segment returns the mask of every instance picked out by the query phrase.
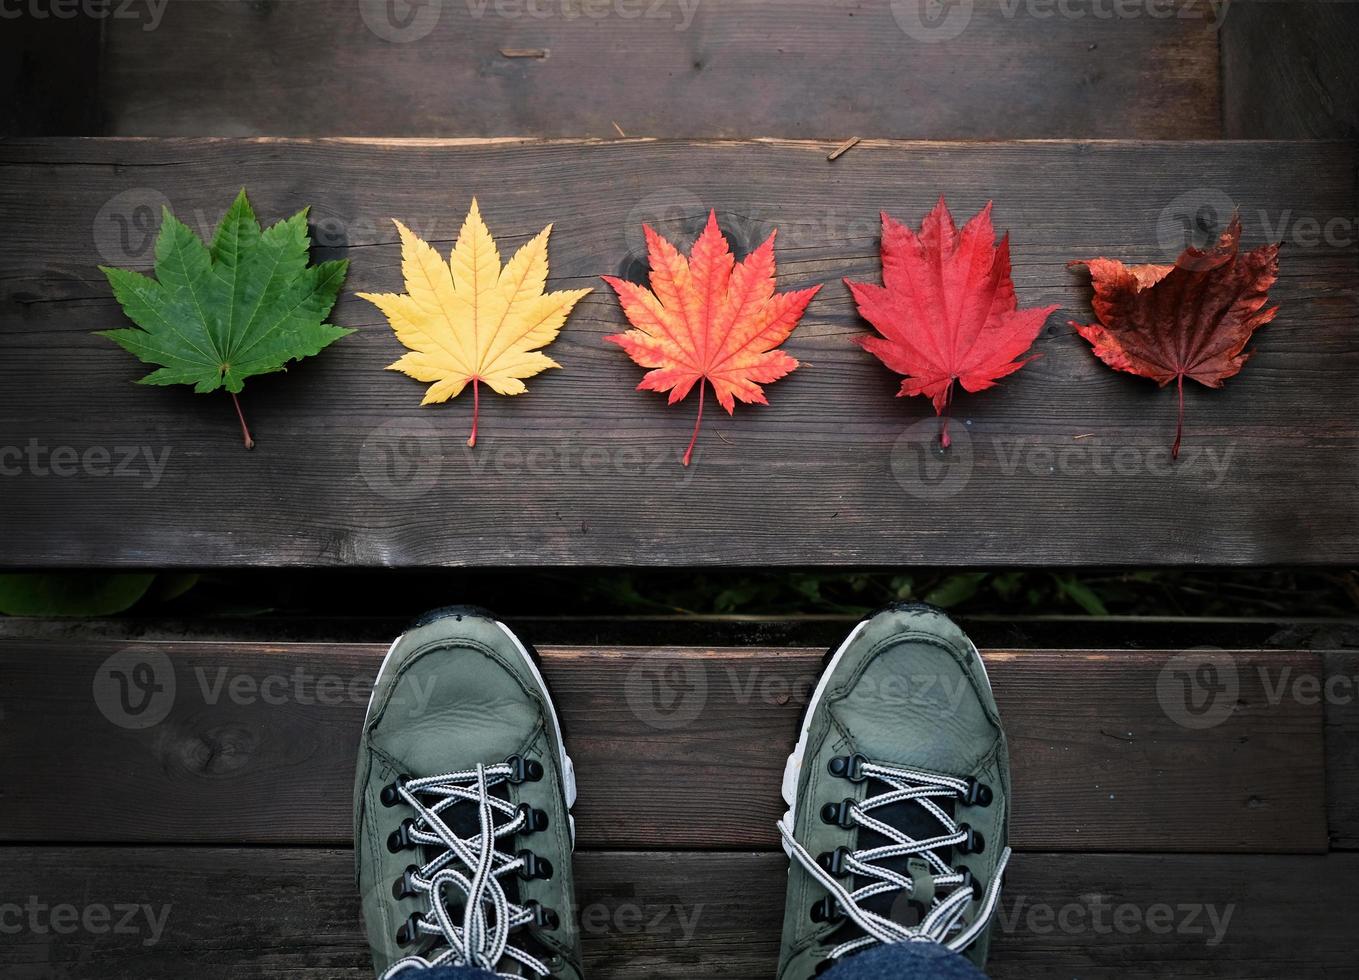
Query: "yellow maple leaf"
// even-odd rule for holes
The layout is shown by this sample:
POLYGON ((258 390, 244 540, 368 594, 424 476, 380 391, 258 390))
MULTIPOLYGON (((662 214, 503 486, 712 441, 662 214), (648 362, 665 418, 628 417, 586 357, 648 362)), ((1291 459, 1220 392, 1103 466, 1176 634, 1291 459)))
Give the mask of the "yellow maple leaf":
POLYGON ((399 339, 411 351, 387 367, 429 384, 422 405, 444 402, 460 394, 469 382, 473 385, 474 404, 472 430, 467 445, 475 446, 479 414, 479 385, 483 382, 501 395, 519 395, 527 390, 522 380, 559 365, 539 350, 554 341, 574 305, 592 290, 582 289, 544 293, 548 271, 547 253, 551 224, 526 244, 502 267, 499 252, 474 199, 448 261, 399 221, 393 221, 400 232, 406 294, 357 294, 382 310, 399 339))

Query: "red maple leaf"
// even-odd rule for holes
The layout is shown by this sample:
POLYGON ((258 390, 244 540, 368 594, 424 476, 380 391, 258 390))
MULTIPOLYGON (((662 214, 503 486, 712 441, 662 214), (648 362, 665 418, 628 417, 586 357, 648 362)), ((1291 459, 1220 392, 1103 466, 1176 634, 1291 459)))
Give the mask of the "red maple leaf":
POLYGON ((1265 309, 1269 289, 1277 279, 1279 244, 1267 245, 1242 253, 1238 250, 1242 227, 1236 215, 1213 249, 1187 248, 1173 265, 1126 266, 1115 260, 1100 258, 1069 263, 1089 268, 1095 292, 1092 305, 1099 324, 1071 323, 1102 361, 1114 369, 1153 379, 1162 387, 1175 379, 1178 391, 1178 421, 1171 457, 1178 457, 1182 436, 1184 409, 1183 383, 1186 376, 1212 388, 1221 388, 1225 379, 1239 373, 1251 353, 1242 352, 1255 330, 1274 319, 1278 307, 1265 309))
POLYGON ((859 343, 892 370, 904 376, 898 396, 924 395, 931 398, 937 415, 941 415, 940 444, 949 447, 947 412, 956 382, 970 393, 993 387, 996 380, 1020 369, 1032 358, 1019 359, 1031 346, 1048 317, 1058 306, 1019 310, 1010 270, 1008 232, 996 245, 989 203, 959 231, 942 197, 917 232, 882 213, 883 286, 846 280, 861 314, 881 335, 860 337, 859 343))
POLYGON ((644 226, 649 258, 651 289, 614 277, 603 277, 619 296, 625 314, 634 329, 604 339, 619 344, 638 365, 650 369, 639 384, 638 390, 668 391, 670 405, 683 400, 697 383, 700 388, 698 418, 682 463, 689 465, 701 425, 706 388, 710 383, 720 405, 731 415, 737 399, 747 403, 768 404, 761 385, 780 379, 799 366, 796 359, 776 348, 789 336, 820 286, 779 294, 774 293, 774 234, 741 262, 736 264, 713 211, 687 259, 649 226, 644 226))

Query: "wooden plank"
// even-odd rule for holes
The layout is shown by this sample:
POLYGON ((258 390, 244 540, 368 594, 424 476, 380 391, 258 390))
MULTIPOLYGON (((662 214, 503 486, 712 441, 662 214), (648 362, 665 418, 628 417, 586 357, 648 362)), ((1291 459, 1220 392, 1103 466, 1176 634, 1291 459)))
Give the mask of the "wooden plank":
MULTIPOLYGON (((339 843, 350 841, 354 756, 370 682, 386 646, 224 643, 60 643, 11 640, 4 643, 3 723, 0 727, 0 840, 339 843)), ((1218 654, 1212 682, 1237 686, 1198 692, 1210 707, 1204 728, 1187 711, 1179 679, 1197 680, 1197 662, 1157 652, 1053 652, 992 651, 986 656, 1012 745, 1014 843, 1029 850, 1302 851, 1326 849, 1321 707, 1276 692, 1275 677, 1320 673, 1319 660, 1309 652, 1218 654)), ((579 774, 578 837, 585 848, 776 848, 780 774, 821 656, 807 650, 547 647, 542 652, 579 774)))
MULTIPOLYGON (((21 930, 5 938, 9 980, 179 980, 182 976, 362 980, 372 978, 348 851, 303 849, 11 847, 0 849, 1 906, 21 930), (28 912, 29 901, 58 909, 58 922, 89 914, 97 924, 105 907, 116 924, 131 905, 125 933, 51 930, 52 911, 28 912)), ((1085 980, 1159 980, 1165 976, 1211 978, 1323 978, 1347 975, 1359 950, 1348 901, 1359 884, 1359 856, 1200 856, 1036 853, 1016 855, 1002 896, 988 972, 995 980, 1039 980, 1077 976, 1085 980)), ((603 853, 581 854, 576 859, 577 900, 588 976, 599 978, 748 978, 774 976, 783 913, 786 860, 781 854, 603 853)))
POLYGON ((1359 553, 1352 494, 1359 477, 1358 249, 1342 233, 1355 230, 1354 147, 1342 144, 1078 143, 968 144, 862 143, 831 165, 828 144, 647 142, 137 141, 10 141, 0 153, 0 207, 10 220, 1 246, 0 435, 6 469, 0 564, 16 566, 843 564, 1345 564, 1359 553), (401 287, 391 215, 446 245, 474 191, 506 249, 553 220, 553 286, 599 285, 600 272, 638 273, 638 228, 645 219, 686 240, 713 205, 739 246, 749 247, 778 225, 781 286, 827 285, 787 348, 809 366, 777 385, 769 405, 710 416, 694 467, 678 465, 697 409, 634 390, 641 371, 602 337, 621 329, 621 310, 603 287, 584 300, 551 352, 567 368, 535 379, 530 395, 487 404, 478 448, 464 446, 471 404, 420 408, 420 385, 384 369, 400 348, 376 310, 353 294, 401 287), (145 369, 92 331, 125 323, 95 264, 145 265, 159 201, 208 228, 241 184, 270 219, 310 203, 322 255, 356 260, 334 319, 360 331, 290 373, 251 381, 244 398, 260 447, 244 453, 227 398, 133 385, 145 369), (930 455, 936 425, 922 401, 896 399, 897 380, 853 342, 865 329, 838 277, 877 278, 876 216, 880 207, 916 221, 943 190, 960 215, 998 197, 997 222, 1011 231, 1020 301, 1061 305, 1035 348, 1044 356, 993 392, 958 400, 954 448, 943 462, 930 455), (1219 392, 1190 386, 1185 455, 1170 465, 1174 394, 1104 367, 1065 323, 1089 314, 1089 284, 1067 268, 1068 259, 1105 253, 1133 261, 1169 260, 1184 242, 1179 219, 1240 207, 1250 245, 1281 234, 1290 242, 1273 298, 1282 313, 1259 337, 1249 368, 1219 392), (1308 219, 1335 232, 1314 237, 1308 219))
MULTIPOLYGON (((380 613, 375 615, 315 616, 281 614, 193 616, 193 607, 176 617, 127 614, 107 619, 62 619, 0 617, 0 639, 44 639, 76 644, 92 641, 229 641, 333 643, 387 643, 409 625, 414 608, 433 608, 455 594, 485 608, 496 608, 506 597, 503 589, 482 590, 495 582, 529 584, 521 596, 555 586, 561 575, 552 571, 539 578, 518 570, 495 576, 485 571, 436 570, 402 575, 403 592, 396 606, 373 609, 366 575, 335 571, 308 571, 309 596, 327 594, 330 607, 380 613)), ((1233 619, 1213 617, 1169 617, 1053 615, 1007 617, 953 612, 953 618, 980 647, 1058 650, 1156 650, 1216 647, 1225 649, 1326 650, 1359 647, 1359 624, 1341 620, 1233 619)), ((562 646, 815 647, 836 646, 861 617, 850 614, 769 615, 680 613, 660 615, 527 616, 521 608, 509 614, 517 628, 541 644, 562 646)), ((293 571, 252 570, 219 579, 240 580, 258 595, 289 587, 293 571)), ((645 595, 671 580, 643 572, 633 579, 633 587, 645 595)), ((714 589, 741 576, 725 578, 709 572, 706 579, 714 589)))
POLYGON ((1324 703, 1326 766, 1329 822, 1332 847, 1359 850, 1359 651, 1331 651, 1324 655, 1326 685, 1319 695, 1324 703))
POLYGON ((1222 24, 1223 108, 1225 136, 1235 139, 1283 139, 1354 138, 1359 136, 1359 72, 1354 71, 1354 45, 1359 33, 1359 4, 1351 0, 1235 0, 1222 24))
POLYGON ((6 95, 0 102, 0 136, 80 136, 100 134, 102 121, 98 82, 101 64, 103 18, 98 15, 98 5, 65 3, 7 3, 0 6, 0 91, 6 95))
POLYGON ((130 21, 110 21, 106 75, 111 132, 118 135, 614 136, 707 137, 711 136, 988 138, 1087 137, 1214 138, 1220 134, 1216 15, 1206 0, 1159 2, 1154 16, 1140 4, 1076 0, 1058 6, 1051 0, 970 0, 931 24, 912 3, 887 0, 734 0, 718 4, 687 0, 366 0, 344 4, 315 0, 258 3, 173 0, 155 31, 130 21), (231 84, 204 63, 231 38, 231 84))

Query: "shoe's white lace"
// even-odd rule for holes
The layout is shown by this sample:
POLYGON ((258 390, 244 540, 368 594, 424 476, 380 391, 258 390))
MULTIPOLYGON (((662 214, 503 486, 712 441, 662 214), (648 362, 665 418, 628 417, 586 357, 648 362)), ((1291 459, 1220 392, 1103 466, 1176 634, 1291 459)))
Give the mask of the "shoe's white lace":
MULTIPOLYGON (((410 877, 414 889, 426 899, 427 910, 418 920, 419 935, 438 937, 446 947, 433 957, 411 955, 394 962, 381 977, 386 980, 411 967, 467 966, 495 973, 504 959, 519 963, 533 976, 548 977, 550 968, 537 958, 509 944, 510 932, 534 920, 532 909, 509 901, 500 879, 525 867, 525 859, 496 850, 496 840, 522 832, 528 818, 524 811, 490 793, 491 788, 510 779, 515 770, 507 763, 429 777, 405 779, 397 784, 401 799, 418 813, 408 836, 415 844, 439 849, 437 855, 410 877), (459 838, 441 818, 446 809, 464 801, 476 805, 479 813, 479 830, 467 838, 459 838), (466 897, 461 922, 455 922, 448 909, 451 889, 466 897)), ((526 974, 497 972, 498 976, 517 980, 526 974)))
POLYGON ((866 934, 837 945, 828 955, 832 961, 876 943, 931 941, 960 952, 974 941, 987 926, 999 900, 1001 878, 1010 857, 1010 849, 1005 847, 969 925, 961 921, 974 900, 972 889, 963 886, 968 879, 933 852, 958 845, 967 840, 967 831, 934 800, 960 797, 969 790, 966 780, 910 769, 866 763, 860 768, 864 776, 886 783, 892 789, 849 806, 849 819, 853 824, 886 837, 891 843, 873 849, 849 851, 842 862, 846 871, 869 882, 851 892, 796 840, 789 819, 779 821, 779 829, 790 854, 828 891, 840 910, 866 934), (947 894, 934 896, 931 906, 917 926, 908 926, 866 908, 860 903, 877 895, 901 890, 909 897, 915 888, 912 877, 874 863, 905 856, 922 858, 930 864, 934 886, 947 894), (912 800, 935 817, 944 832, 928 839, 915 839, 871 815, 874 810, 912 800))

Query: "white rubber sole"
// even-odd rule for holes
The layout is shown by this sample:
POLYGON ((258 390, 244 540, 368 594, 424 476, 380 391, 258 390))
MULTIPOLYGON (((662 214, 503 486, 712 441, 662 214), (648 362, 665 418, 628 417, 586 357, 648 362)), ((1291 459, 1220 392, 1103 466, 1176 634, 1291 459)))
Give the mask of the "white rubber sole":
MULTIPOLYGON (((789 837, 793 837, 796 825, 796 808, 797 792, 802 772, 812 719, 829 683, 845 652, 872 619, 859 622, 835 652, 824 669, 808 704, 797 742, 785 765, 781 790, 783 798, 788 808, 780 821, 787 829, 789 837)), ((971 639, 967 638, 974 656, 980 665, 987 688, 991 689, 989 677, 979 651, 971 639)), ((791 861, 792 856, 785 841, 783 847, 791 861)))
MULTIPOLYGON (((577 799, 577 786, 574 762, 566 752, 565 744, 555 706, 537 664, 520 639, 503 623, 497 620, 494 624, 508 637, 530 671, 546 705, 559 751, 564 793, 570 823, 572 846, 574 850, 576 835, 574 817, 570 812, 577 799)), ((395 639, 384 656, 375 679, 365 717, 365 729, 372 709, 376 691, 398 645, 403 638, 403 633, 395 639)))

